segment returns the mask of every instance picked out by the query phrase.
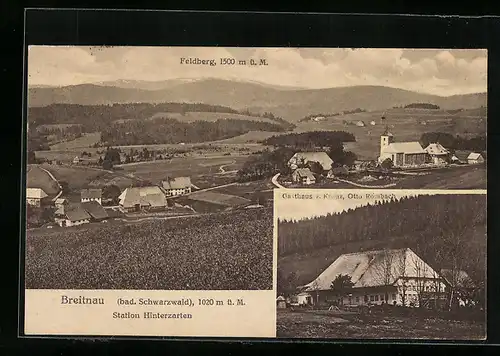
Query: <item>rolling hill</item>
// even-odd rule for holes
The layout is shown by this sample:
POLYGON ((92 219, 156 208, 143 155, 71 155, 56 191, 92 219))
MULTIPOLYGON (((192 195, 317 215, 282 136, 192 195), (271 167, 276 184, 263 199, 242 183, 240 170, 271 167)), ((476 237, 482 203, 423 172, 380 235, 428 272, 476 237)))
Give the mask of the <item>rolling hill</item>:
POLYGON ((28 104, 32 107, 49 105, 55 103, 90 105, 105 105, 113 103, 150 103, 173 102, 201 103, 228 106, 238 110, 245 109, 260 113, 268 111, 285 119, 294 122, 310 114, 336 112, 362 108, 366 110, 383 110, 397 106, 421 102, 436 104, 443 109, 478 108, 487 104, 487 93, 479 93, 444 97, 381 86, 360 86, 319 89, 293 89, 270 86, 254 82, 244 82, 214 79, 192 81, 188 80, 167 81, 155 83, 111 82, 98 85, 88 84, 54 88, 34 87, 29 89, 28 104))

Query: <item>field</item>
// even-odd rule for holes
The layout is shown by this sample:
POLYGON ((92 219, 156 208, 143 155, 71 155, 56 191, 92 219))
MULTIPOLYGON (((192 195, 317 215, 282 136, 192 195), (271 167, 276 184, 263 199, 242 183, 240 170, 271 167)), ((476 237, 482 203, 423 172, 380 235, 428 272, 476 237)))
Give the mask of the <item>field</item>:
POLYGON ((55 196, 60 191, 59 186, 56 181, 51 178, 49 174, 39 167, 34 165, 30 165, 27 169, 27 180, 26 184, 28 188, 40 188, 44 190, 49 196, 55 196))
POLYGON ((26 287, 31 289, 104 289, 181 290, 271 290, 273 285, 273 246, 272 209, 260 209, 256 211, 241 211, 204 216, 140 222, 129 225, 97 224, 62 229, 28 231, 26 250, 26 287))
POLYGON ((344 339, 415 339, 444 340, 484 340, 486 336, 486 325, 484 315, 464 318, 459 316, 419 314, 416 310, 409 315, 390 315, 364 314, 344 312, 331 312, 318 310, 314 311, 300 311, 278 310, 277 317, 277 336, 285 338, 321 338, 344 339))
POLYGON ((224 206, 233 207, 244 205, 249 203, 250 201, 244 198, 238 196, 226 194, 210 191, 202 191, 202 192, 190 194, 188 198, 192 200, 211 203, 224 206))
POLYGON ((190 176, 193 183, 201 188, 213 186, 218 184, 212 184, 212 180, 217 179, 213 177, 220 176, 221 180, 227 182, 228 175, 225 172, 238 170, 248 158, 247 156, 207 156, 205 157, 177 157, 170 160, 123 165, 121 166, 125 173, 133 173, 134 176, 157 183, 169 176, 173 177, 182 176, 190 176))
POLYGON ((250 131, 250 132, 237 136, 223 140, 215 141, 215 143, 237 144, 252 143, 258 143, 272 136, 283 134, 278 132, 258 131, 250 131))
POLYGON ((69 141, 58 143, 51 146, 51 150, 58 151, 68 150, 72 150, 80 148, 87 148, 91 147, 95 144, 100 142, 101 136, 100 132, 95 132, 93 133, 87 133, 76 139, 69 141))
POLYGON ((88 187, 89 183, 98 178, 106 174, 108 172, 95 168, 75 166, 68 166, 52 165, 44 164, 43 167, 53 174, 55 178, 59 181, 63 181, 67 182, 70 190, 79 190, 88 187))

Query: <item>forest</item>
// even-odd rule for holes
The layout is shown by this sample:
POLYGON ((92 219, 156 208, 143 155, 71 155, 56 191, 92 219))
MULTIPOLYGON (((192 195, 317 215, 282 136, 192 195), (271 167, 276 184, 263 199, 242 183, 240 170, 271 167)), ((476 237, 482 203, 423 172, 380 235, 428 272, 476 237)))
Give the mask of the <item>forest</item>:
POLYGON ((217 105, 211 105, 199 103, 163 103, 159 104, 141 103, 127 103, 129 104, 95 105, 55 104, 43 107, 28 107, 28 116, 30 124, 34 127, 47 124, 81 124, 83 132, 94 132, 101 131, 111 125, 111 123, 117 120, 140 120, 147 119, 158 113, 174 113, 201 112, 237 114, 251 114, 251 116, 260 116, 274 121, 278 124, 288 128, 293 128, 293 125, 279 117, 275 117, 272 113, 265 113, 261 115, 252 114, 247 111, 241 112, 228 107, 217 105))
POLYGON ((356 142, 355 136, 351 133, 343 131, 309 131, 311 132, 295 133, 291 133, 284 135, 273 136, 263 141, 264 145, 273 146, 286 146, 300 148, 329 147, 337 146, 339 142, 356 142))
POLYGON ((397 240, 404 241, 406 246, 411 248, 432 266, 443 268, 459 267, 478 279, 484 275, 486 254, 486 195, 424 195, 376 202, 372 204, 343 212, 320 217, 296 221, 278 221, 278 253, 280 257, 298 253, 302 254, 333 245, 372 240, 391 242, 397 240))
POLYGON ((366 110, 361 108, 357 108, 353 110, 342 111, 344 112, 326 113, 314 114, 308 115, 298 121, 299 122, 307 122, 317 117, 325 117, 323 118, 350 114, 366 112, 366 110))
POLYGON ((252 131, 265 131, 282 132, 286 130, 283 126, 271 123, 246 120, 228 119, 221 119, 214 122, 202 121, 196 121, 188 123, 178 121, 178 120, 166 118, 155 118, 157 119, 143 121, 135 120, 113 125, 102 130, 101 135, 101 141, 108 145, 135 145, 158 144, 193 143, 212 141, 234 137, 252 131))
POLYGON ((468 138, 464 137, 458 135, 454 136, 452 134, 440 132, 428 132, 421 135, 420 141, 423 147, 427 147, 428 144, 433 143, 439 143, 449 150, 462 150, 479 151, 481 152, 486 151, 486 136, 477 136, 468 138))

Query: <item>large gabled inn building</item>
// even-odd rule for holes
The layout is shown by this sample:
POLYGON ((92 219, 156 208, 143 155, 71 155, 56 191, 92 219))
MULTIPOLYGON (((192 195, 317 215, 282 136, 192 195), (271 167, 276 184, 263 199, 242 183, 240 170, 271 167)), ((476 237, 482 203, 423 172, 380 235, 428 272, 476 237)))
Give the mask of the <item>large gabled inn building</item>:
POLYGON ((394 167, 398 167, 419 166, 425 164, 427 160, 428 154, 422 147, 418 141, 406 142, 394 142, 394 135, 387 130, 380 136, 380 148, 379 163, 383 162, 387 159, 391 159, 394 167))
POLYGON ((427 303, 445 299, 445 291, 446 285, 444 279, 409 248, 361 252, 341 255, 315 279, 306 285, 298 287, 303 300, 308 300, 311 304, 320 305, 338 304, 356 306, 373 304, 409 305, 419 306, 419 300, 423 300, 427 303), (332 283, 338 275, 349 275, 353 284, 351 288, 347 288, 341 292, 332 289, 332 283))

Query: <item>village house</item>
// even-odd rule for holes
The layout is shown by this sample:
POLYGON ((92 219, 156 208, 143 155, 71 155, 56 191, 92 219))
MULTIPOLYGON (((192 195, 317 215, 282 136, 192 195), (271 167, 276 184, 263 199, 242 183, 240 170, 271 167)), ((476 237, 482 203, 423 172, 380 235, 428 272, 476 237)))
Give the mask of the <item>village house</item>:
POLYGON ((45 191, 40 188, 27 188, 26 190, 26 194, 27 204, 31 206, 40 207, 42 207, 41 206, 43 202, 48 196, 45 192, 45 191))
POLYGON ((334 161, 329 157, 327 153, 323 151, 318 152, 298 152, 293 155, 288 162, 288 166, 293 170, 299 168, 299 166, 304 165, 310 162, 318 162, 322 167, 324 171, 329 171, 334 161))
POLYGON ((471 152, 467 158, 467 163, 470 164, 475 164, 484 163, 485 160, 484 159, 483 155, 480 153, 475 152, 471 152))
POLYGON ((453 291, 454 295, 453 299, 457 302, 459 306, 464 306, 469 305, 475 302, 469 297, 472 295, 475 288, 475 284, 466 272, 462 270, 441 269, 441 275, 446 283, 446 284, 450 286, 453 291))
POLYGON ((425 262, 409 248, 361 252, 341 255, 313 281, 299 288, 304 299, 309 300, 312 304, 325 305, 337 303, 350 306, 374 304, 409 305, 419 306, 419 299, 428 302, 432 300, 443 300, 446 286, 442 278, 425 262), (338 275, 348 275, 354 285, 340 294, 331 288, 332 283, 338 275))
POLYGON ((89 223, 91 219, 91 217, 81 204, 76 204, 74 205, 69 205, 65 208, 64 215, 56 217, 55 221, 59 226, 63 227, 67 227, 76 226, 84 224, 89 223))
POLYGON ((147 186, 145 187, 131 187, 124 190, 119 197, 119 204, 121 208, 127 212, 135 212, 143 210, 161 210, 167 207, 167 201, 165 195, 158 186, 147 186))
POLYGON ((95 201, 99 203, 100 204, 102 204, 102 190, 100 189, 84 189, 82 190, 81 191, 81 201, 82 203, 86 202, 95 201))
POLYGON ((190 177, 176 177, 162 181, 162 187, 165 192, 166 196, 175 196, 187 194, 191 193, 192 185, 190 177))
POLYGON ((427 153, 422 147, 420 143, 416 141, 412 142, 394 142, 394 136, 387 130, 381 135, 380 144, 380 149, 379 164, 390 158, 394 167, 409 167, 423 165, 426 163, 427 153))
POLYGON ((283 296, 279 296, 276 300, 277 305, 277 309, 285 309, 286 307, 286 300, 283 296))
POLYGON ((77 156, 75 156, 72 162, 74 164, 78 164, 80 162, 80 158, 77 156))
POLYGON ((108 218, 108 215, 105 209, 96 201, 90 201, 81 204, 84 210, 89 214, 91 223, 92 222, 100 222, 108 218))
POLYGON ((374 126, 376 125, 376 122, 372 120, 370 123, 373 127, 374 126))
POLYGON ((54 204, 56 209, 55 213, 54 213, 56 217, 61 217, 65 216, 65 210, 66 208, 69 204, 66 198, 59 198, 57 199, 56 199, 54 204))
POLYGON ((356 126, 360 127, 364 127, 365 125, 366 124, 362 121, 357 121, 356 124, 356 126))
POLYGON ((314 184, 316 181, 316 179, 313 174, 310 170, 309 168, 297 168, 292 174, 292 182, 308 185, 314 184))
POLYGON ((426 151, 432 163, 436 165, 445 165, 449 163, 450 157, 450 152, 439 143, 430 143, 424 150, 426 151))

